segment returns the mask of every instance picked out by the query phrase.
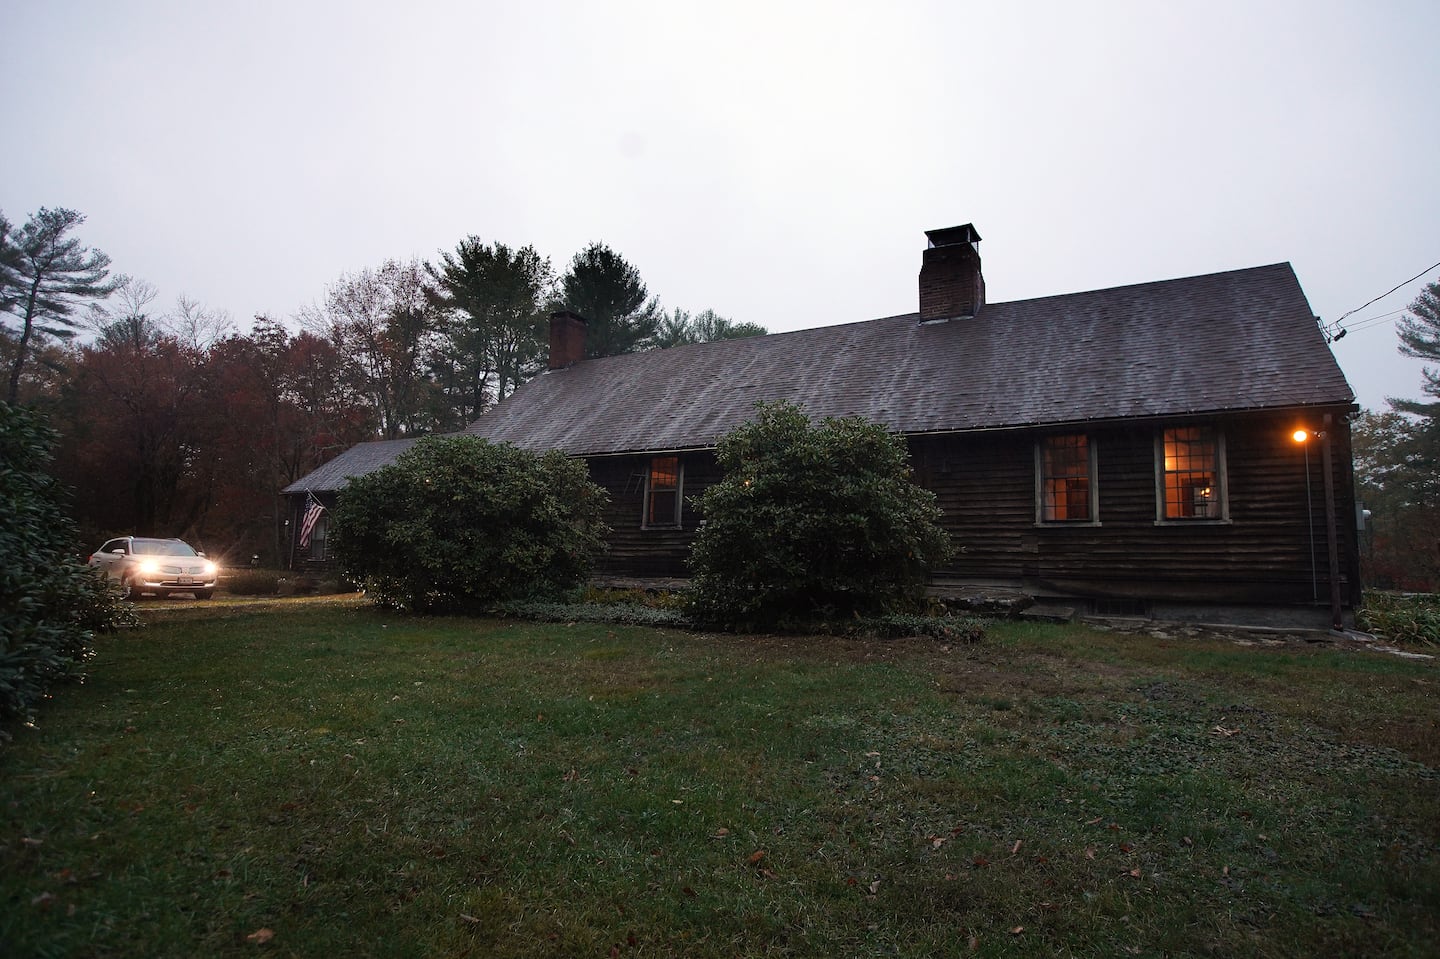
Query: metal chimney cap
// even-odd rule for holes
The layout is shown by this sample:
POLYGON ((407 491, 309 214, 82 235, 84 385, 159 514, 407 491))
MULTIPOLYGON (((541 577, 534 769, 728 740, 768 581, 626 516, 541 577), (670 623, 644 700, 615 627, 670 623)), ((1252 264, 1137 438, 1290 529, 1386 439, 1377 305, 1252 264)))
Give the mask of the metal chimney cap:
POLYGON ((968 223, 960 226, 925 231, 930 248, 968 243, 973 245, 982 239, 972 223, 968 223))

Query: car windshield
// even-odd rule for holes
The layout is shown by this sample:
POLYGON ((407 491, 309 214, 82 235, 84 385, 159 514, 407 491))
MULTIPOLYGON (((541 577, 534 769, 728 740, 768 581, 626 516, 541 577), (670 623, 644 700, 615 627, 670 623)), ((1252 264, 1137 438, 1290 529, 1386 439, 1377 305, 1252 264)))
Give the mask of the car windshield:
POLYGON ((185 543, 177 540, 160 540, 136 539, 132 542, 133 553, 139 554, 169 556, 193 556, 197 555, 195 550, 185 543))

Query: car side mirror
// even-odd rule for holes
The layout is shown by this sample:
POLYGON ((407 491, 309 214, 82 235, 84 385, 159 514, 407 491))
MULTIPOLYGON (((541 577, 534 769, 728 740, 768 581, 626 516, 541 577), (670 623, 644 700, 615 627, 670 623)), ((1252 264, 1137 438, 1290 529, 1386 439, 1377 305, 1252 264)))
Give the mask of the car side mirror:
POLYGON ((110 551, 112 554, 119 555, 124 555, 126 551, 122 548, 117 548, 110 551))
POLYGON ((203 558, 207 556, 206 551, 197 551, 196 555, 203 558))

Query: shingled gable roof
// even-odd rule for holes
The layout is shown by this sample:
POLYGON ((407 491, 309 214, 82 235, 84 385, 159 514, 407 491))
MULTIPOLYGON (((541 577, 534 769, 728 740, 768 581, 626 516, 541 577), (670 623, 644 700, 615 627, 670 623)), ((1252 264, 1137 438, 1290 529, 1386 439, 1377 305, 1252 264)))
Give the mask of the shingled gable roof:
POLYGON ((350 477, 365 475, 391 463, 402 453, 417 441, 418 437, 360 443, 283 489, 281 494, 293 494, 309 492, 332 492, 341 489, 350 477))
POLYGON ((473 423, 465 432, 534 449, 557 449, 575 456, 711 447, 727 432, 752 416, 756 401, 792 400, 816 417, 858 415, 881 423, 894 432, 915 434, 1352 403, 1354 396, 1326 344, 1289 263, 985 306, 976 317, 922 325, 915 314, 780 334, 589 360, 537 377, 473 423))

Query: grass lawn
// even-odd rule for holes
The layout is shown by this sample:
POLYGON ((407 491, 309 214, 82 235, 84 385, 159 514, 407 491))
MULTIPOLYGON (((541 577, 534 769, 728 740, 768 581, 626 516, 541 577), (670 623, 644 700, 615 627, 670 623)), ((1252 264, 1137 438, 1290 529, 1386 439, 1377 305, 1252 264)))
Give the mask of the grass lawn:
POLYGON ((223 605, 149 604, 146 630, 104 639, 86 685, 66 687, 0 757, 0 956, 341 956, 1435 956, 1440 947, 1440 666, 1380 654, 1117 635, 1079 627, 998 625, 981 645, 701 635, 643 629, 397 618, 344 598, 223 605))

